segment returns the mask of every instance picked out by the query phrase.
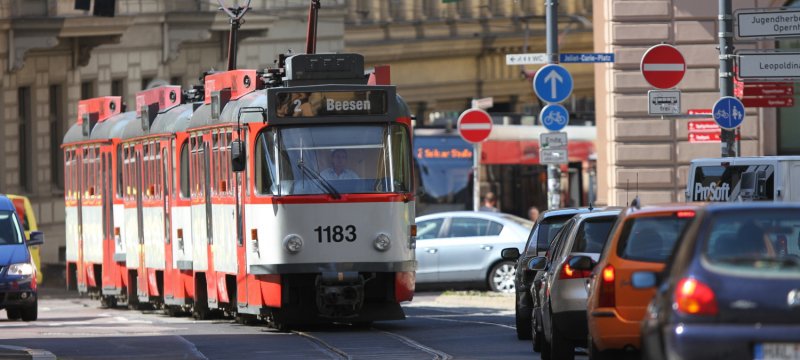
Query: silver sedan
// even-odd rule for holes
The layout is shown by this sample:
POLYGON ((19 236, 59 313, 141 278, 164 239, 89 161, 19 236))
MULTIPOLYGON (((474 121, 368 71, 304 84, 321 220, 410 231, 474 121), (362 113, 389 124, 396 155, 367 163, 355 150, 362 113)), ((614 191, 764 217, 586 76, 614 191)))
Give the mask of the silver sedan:
POLYGON ((439 213, 422 216, 416 219, 417 229, 416 257, 418 264, 416 275, 417 283, 485 283, 492 291, 514 293, 515 262, 501 259, 501 250, 508 247, 516 247, 521 250, 525 244, 533 222, 509 214, 488 212, 455 211, 439 213))

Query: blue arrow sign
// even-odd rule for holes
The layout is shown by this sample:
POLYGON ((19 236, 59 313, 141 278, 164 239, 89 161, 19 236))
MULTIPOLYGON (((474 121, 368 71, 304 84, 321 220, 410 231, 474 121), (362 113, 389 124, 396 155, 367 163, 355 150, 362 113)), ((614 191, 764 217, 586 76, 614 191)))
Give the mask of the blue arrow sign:
POLYGON ((542 67, 536 74, 533 81, 533 87, 535 92, 539 98, 548 103, 560 103, 570 96, 573 89, 573 80, 571 74, 563 67, 557 64, 552 64, 542 67))
POLYGON ((560 53, 560 63, 599 63, 608 62, 612 63, 615 61, 615 57, 613 53, 560 53))
POLYGON ((726 129, 734 129, 740 126, 744 120, 745 110, 743 103, 738 98, 729 96, 726 96, 719 99, 714 105, 712 109, 712 114, 713 118, 720 127, 726 129))
POLYGON ((569 114, 566 108, 559 104, 548 104, 540 111, 540 119, 545 128, 551 131, 558 131, 562 129, 567 125, 569 118, 569 114))

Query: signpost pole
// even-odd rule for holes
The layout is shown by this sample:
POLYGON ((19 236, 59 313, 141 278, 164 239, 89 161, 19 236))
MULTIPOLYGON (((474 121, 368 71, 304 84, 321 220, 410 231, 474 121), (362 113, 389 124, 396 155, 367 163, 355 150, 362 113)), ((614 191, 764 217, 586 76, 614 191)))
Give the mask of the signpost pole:
MULTIPOLYGON (((544 0, 546 7, 546 52, 548 56, 548 64, 557 64, 559 60, 558 31, 558 0, 544 0)), ((548 180, 548 209, 555 209, 560 207, 561 184, 560 182, 561 176, 560 165, 556 164, 548 164, 547 176, 548 180)))
POLYGON ((473 210, 478 211, 481 205, 480 200, 480 184, 479 180, 480 164, 480 143, 473 143, 473 210))
MULTIPOLYGON (((718 21, 719 19, 719 48, 720 54, 719 58, 720 62, 719 79, 720 97, 733 96, 733 53, 734 49, 733 42, 733 21, 732 0, 718 0, 719 8, 718 21)), ((721 134, 721 157, 734 157, 738 155, 734 144, 735 138, 735 129, 722 129, 721 134)))

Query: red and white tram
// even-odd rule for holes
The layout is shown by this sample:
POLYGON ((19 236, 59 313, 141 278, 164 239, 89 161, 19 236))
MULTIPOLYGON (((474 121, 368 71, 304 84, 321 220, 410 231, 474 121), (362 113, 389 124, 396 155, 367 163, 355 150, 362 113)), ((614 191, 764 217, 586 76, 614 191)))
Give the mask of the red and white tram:
POLYGON ((247 318, 262 318, 279 325, 340 321, 366 322, 404 318, 400 303, 413 298, 415 262, 414 188, 412 179, 410 111, 388 80, 388 68, 365 76, 363 56, 355 54, 303 54, 280 58, 280 67, 264 71, 233 70, 205 75, 203 94, 191 99, 176 86, 166 86, 138 93, 135 112, 120 113, 120 98, 101 98, 82 101, 79 122, 65 137, 68 272, 80 291, 102 294, 105 305, 114 305, 118 300, 166 308, 172 315, 190 309, 200 319, 215 311, 247 318))

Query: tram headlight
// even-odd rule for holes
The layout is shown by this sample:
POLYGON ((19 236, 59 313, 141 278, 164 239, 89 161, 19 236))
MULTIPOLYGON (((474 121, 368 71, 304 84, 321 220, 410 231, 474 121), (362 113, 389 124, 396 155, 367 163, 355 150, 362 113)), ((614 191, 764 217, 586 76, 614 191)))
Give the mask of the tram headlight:
POLYGON ((389 249, 391 244, 391 240, 388 235, 380 233, 375 239, 373 244, 375 248, 380 251, 385 251, 389 249))
POLYGON ((301 237, 295 234, 291 234, 284 238, 284 245, 287 250, 292 253, 296 253, 300 251, 303 245, 303 241, 301 237))

